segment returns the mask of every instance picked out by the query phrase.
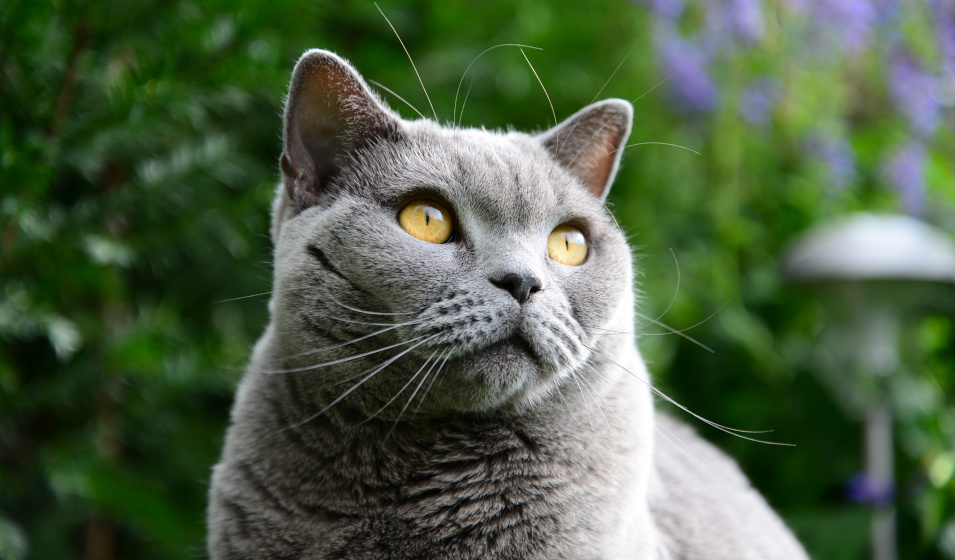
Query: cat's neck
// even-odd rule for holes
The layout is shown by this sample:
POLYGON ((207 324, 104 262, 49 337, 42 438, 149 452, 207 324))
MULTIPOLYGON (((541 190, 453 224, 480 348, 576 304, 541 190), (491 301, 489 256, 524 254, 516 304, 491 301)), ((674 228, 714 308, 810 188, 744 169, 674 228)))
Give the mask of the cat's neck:
MULTIPOLYGON (((238 398, 249 405, 237 403, 236 410, 257 416, 249 425, 257 427, 264 442, 296 441, 317 457, 348 457, 365 464, 345 466, 339 476, 362 479, 372 470, 387 469, 390 473, 383 477, 400 484, 419 476, 424 465, 448 464, 463 458, 505 457, 513 461, 532 463, 551 461, 597 462, 602 452, 617 453, 622 449, 650 449, 653 428, 652 405, 643 364, 633 345, 610 340, 607 359, 594 359, 594 368, 601 372, 598 383, 573 380, 538 405, 534 411, 443 414, 433 417, 409 415, 400 421, 368 417, 367 413, 349 407, 346 400, 317 415, 327 406, 326 399, 317 399, 302 385, 303 374, 261 374, 247 376, 238 398)), ((268 333, 257 349, 250 368, 265 371, 264 364, 272 363, 268 333)))

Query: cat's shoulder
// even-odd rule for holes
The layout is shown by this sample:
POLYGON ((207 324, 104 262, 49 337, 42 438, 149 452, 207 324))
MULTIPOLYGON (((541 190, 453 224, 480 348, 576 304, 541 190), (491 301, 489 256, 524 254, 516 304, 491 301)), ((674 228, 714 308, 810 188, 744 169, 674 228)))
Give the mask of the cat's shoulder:
POLYGON ((697 434, 692 428, 663 414, 657 414, 654 466, 651 482, 650 506, 664 546, 674 559, 739 560, 804 560, 809 559, 791 533, 741 471, 733 459, 697 434))

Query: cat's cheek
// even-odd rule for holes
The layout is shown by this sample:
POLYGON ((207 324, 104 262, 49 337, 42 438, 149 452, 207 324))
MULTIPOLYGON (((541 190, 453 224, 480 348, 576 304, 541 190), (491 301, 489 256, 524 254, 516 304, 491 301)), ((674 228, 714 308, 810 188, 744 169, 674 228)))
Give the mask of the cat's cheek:
POLYGON ((612 328, 606 323, 616 314, 619 307, 632 301, 631 295, 632 289, 631 256, 623 240, 599 239, 586 262, 571 274, 567 274, 563 280, 568 299, 574 316, 583 327, 592 333, 601 328, 612 328))
POLYGON ((355 287, 377 300, 369 303, 392 312, 409 312, 423 309, 438 297, 438 287, 454 283, 454 273, 467 264, 461 261, 460 251, 452 244, 434 244, 416 239, 400 228, 392 215, 382 212, 379 207, 357 204, 348 212, 342 212, 338 220, 314 231, 314 235, 332 238, 334 242, 328 253, 336 262, 339 269, 355 287))

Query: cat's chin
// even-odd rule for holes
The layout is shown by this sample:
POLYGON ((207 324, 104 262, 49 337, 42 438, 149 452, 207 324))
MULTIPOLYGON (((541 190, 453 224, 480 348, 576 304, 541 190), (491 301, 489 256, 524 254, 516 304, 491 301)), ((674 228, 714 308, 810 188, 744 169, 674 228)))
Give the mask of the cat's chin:
POLYGON ((544 367, 528 342, 519 335, 513 335, 450 361, 444 374, 449 379, 438 399, 442 404, 441 408, 453 409, 458 412, 485 413, 503 409, 520 408, 527 402, 535 400, 547 382, 555 373, 544 367))
POLYGON ((536 364, 537 360, 529 344, 520 335, 514 335, 492 344, 480 351, 482 357, 500 364, 505 367, 509 364, 514 364, 523 361, 529 360, 536 364))

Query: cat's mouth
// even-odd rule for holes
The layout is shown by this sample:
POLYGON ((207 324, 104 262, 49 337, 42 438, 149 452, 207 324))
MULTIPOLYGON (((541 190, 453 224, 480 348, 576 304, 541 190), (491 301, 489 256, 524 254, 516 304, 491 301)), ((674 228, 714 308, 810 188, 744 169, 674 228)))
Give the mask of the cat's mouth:
POLYGON ((486 348, 481 352, 500 360, 503 363, 511 363, 524 360, 535 360, 535 355, 531 347, 523 337, 518 333, 485 347, 486 348))

